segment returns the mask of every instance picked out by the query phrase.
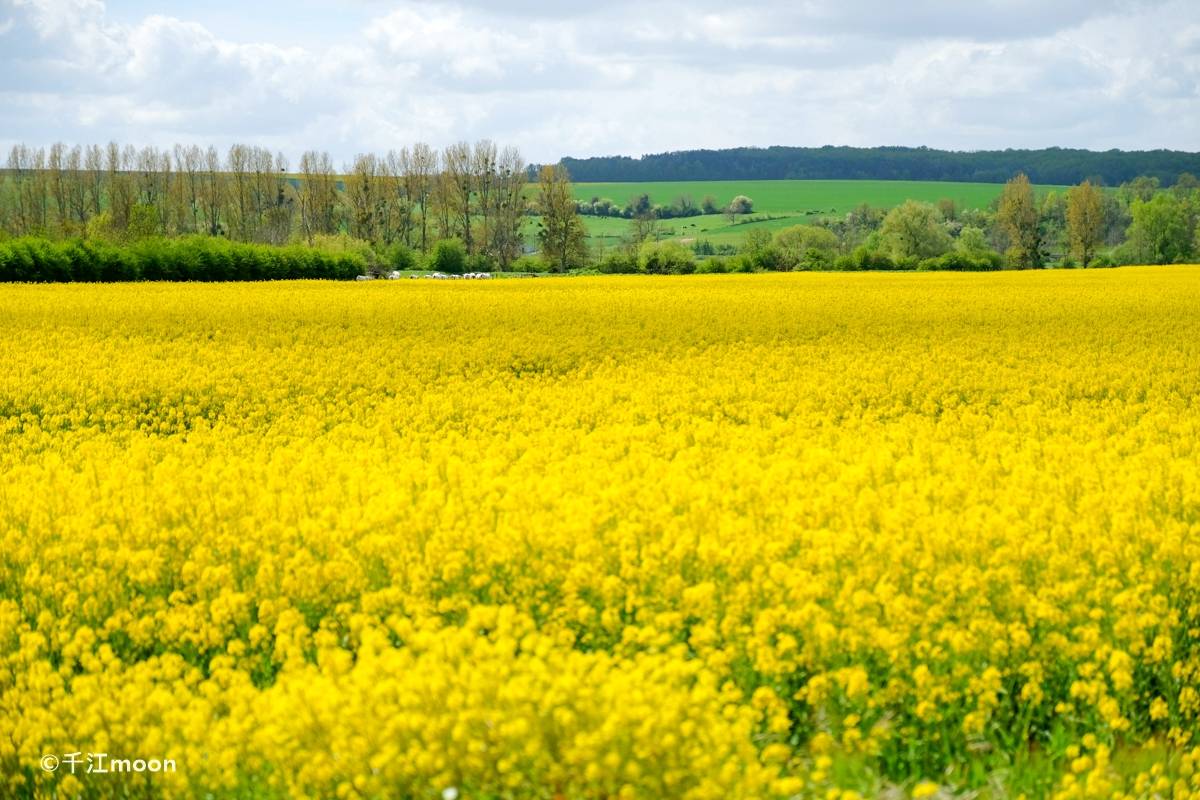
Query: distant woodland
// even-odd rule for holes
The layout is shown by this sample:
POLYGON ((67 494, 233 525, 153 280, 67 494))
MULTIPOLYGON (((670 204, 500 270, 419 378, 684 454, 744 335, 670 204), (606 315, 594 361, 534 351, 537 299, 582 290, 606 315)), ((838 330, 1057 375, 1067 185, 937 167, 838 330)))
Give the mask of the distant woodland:
POLYGON ((1200 153, 1160 150, 1130 152, 1115 150, 1103 152, 1059 148, 966 152, 900 147, 832 147, 810 148, 780 147, 680 151, 633 157, 623 156, 561 159, 574 181, 585 182, 728 180, 769 179, 856 179, 957 181, 1003 183, 1016 174, 1024 173, 1035 184, 1072 185, 1086 180, 1097 186, 1118 186, 1140 176, 1156 177, 1163 186, 1170 186, 1181 173, 1200 174, 1200 153))

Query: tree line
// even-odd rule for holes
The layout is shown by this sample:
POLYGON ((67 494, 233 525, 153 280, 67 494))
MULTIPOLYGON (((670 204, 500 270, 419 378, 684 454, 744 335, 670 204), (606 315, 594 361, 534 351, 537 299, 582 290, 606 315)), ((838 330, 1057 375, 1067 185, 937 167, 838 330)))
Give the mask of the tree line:
POLYGON ((698 204, 691 195, 686 193, 680 194, 667 204, 654 203, 648 193, 640 193, 622 205, 609 198, 597 197, 591 200, 581 200, 576 203, 577 213, 587 216, 608 217, 630 219, 642 219, 650 217, 657 219, 685 218, 704 215, 723 214, 731 218, 753 212, 753 200, 745 195, 737 195, 728 203, 721 205, 713 194, 705 195, 698 204))
POLYGON ((1045 149, 961 152, 925 148, 891 147, 864 148, 827 146, 818 148, 781 147, 678 151, 634 157, 619 156, 561 159, 576 181, 589 182, 803 179, 850 179, 956 181, 1002 183, 1019 172, 1039 184, 1069 185, 1088 180, 1095 186, 1116 186, 1140 176, 1154 177, 1167 186, 1181 173, 1200 174, 1200 153, 1160 150, 1132 152, 1113 150, 1098 152, 1079 149, 1049 148, 1045 149))
MULTIPOLYGON (((451 263, 506 269, 525 254, 522 231, 527 215, 543 211, 524 192, 531 173, 519 150, 482 140, 474 144, 460 142, 439 150, 420 143, 383 154, 361 154, 338 170, 328 152, 305 151, 293 173, 286 157, 263 148, 235 143, 227 151, 176 144, 173 148, 55 144, 48 148, 14 145, 0 174, 0 230, 8 235, 128 243, 152 237, 197 236, 221 237, 239 243, 281 245, 296 241, 334 250, 366 250, 371 263, 402 268, 439 249, 451 263)), ((534 172, 543 189, 565 182, 567 174, 556 166, 534 172)), ((550 253, 561 261, 562 234, 547 235, 550 253)))
MULTIPOLYGON (((889 210, 863 204, 842 217, 823 217, 776 232, 752 224, 739 246, 713 244, 700 238, 688 246, 662 238, 665 231, 651 203, 647 217, 637 216, 624 243, 602 257, 596 267, 602 272, 730 272, 810 270, 984 270, 1184 263, 1200 260, 1200 180, 1186 173, 1169 189, 1163 189, 1156 178, 1141 176, 1115 190, 1104 190, 1086 180, 1064 191, 1051 191, 1039 197, 1028 177, 1021 173, 1009 180, 989 209, 959 208, 948 198, 935 204, 909 200, 889 210)), ((735 201, 747 212, 754 201, 744 196, 735 201)))
POLYGON ((820 218, 773 234, 753 215, 753 199, 742 194, 721 205, 710 195, 696 203, 686 193, 665 206, 640 193, 623 205, 601 198, 577 202, 566 166, 528 167, 517 149, 485 141, 455 144, 439 151, 421 143, 382 154, 361 154, 338 170, 327 152, 306 151, 294 172, 282 154, 237 144, 224 153, 188 145, 170 149, 55 145, 47 149, 13 146, 0 180, 0 279, 17 280, 255 279, 277 277, 346 277, 353 273, 416 269, 462 272, 488 270, 639 272, 742 271, 809 269, 987 269, 1200 261, 1200 181, 1187 172, 1166 189, 1155 176, 1139 176, 1111 190, 1090 181, 1039 196, 1024 173, 1010 179, 990 209, 958 209, 950 199, 931 204, 910 201, 890 210, 862 205, 845 216, 820 218), (693 240, 689 245, 662 241, 669 220, 719 212, 748 225, 741 246, 693 240), (621 245, 605 250, 589 249, 581 213, 631 220, 621 245), (294 245, 285 255, 260 248, 294 245), (301 245, 324 256, 301 256, 301 245), (153 244, 183 238, 181 246, 153 244), (131 248, 125 256, 113 255, 119 247, 131 248))

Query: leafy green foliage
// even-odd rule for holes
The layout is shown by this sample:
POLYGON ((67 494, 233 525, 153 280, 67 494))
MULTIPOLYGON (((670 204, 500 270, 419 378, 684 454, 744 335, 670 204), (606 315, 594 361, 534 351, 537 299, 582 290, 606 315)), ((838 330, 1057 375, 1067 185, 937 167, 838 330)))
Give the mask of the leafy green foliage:
POLYGON ((428 269, 449 274, 461 274, 466 271, 467 261, 466 249, 462 242, 456 239, 447 239, 438 241, 428 259, 428 269))
POLYGON ((1133 222, 1129 231, 1129 240, 1132 246, 1134 259, 1142 263, 1165 264, 1180 262, 1189 255, 1190 248, 1188 219, 1186 206, 1173 195, 1160 192, 1148 200, 1134 200, 1131 206, 1133 222))
POLYGON ((24 237, 0 243, 0 281, 35 282, 116 282, 145 280, 202 281, 239 281, 293 279, 352 279, 367 267, 361 256, 351 253, 335 254, 304 246, 277 247, 266 245, 233 243, 220 238, 195 236, 176 239, 147 239, 127 245, 81 240, 54 242, 39 238, 24 237))
POLYGON ((999 183, 1022 171, 1039 183, 1072 184, 1093 176, 1103 177, 1105 184, 1115 186, 1141 175, 1154 175, 1166 183, 1182 172, 1200 173, 1200 154, 1163 150, 1135 152, 1059 149, 956 152, 919 147, 819 147, 777 147, 763 148, 746 147, 720 150, 696 150, 646 155, 639 158, 616 156, 561 160, 577 181, 708 181, 810 179, 973 181, 999 183))
POLYGON ((910 200, 891 210, 885 218, 881 230, 882 240, 894 259, 916 258, 920 259, 935 258, 947 252, 952 246, 951 238, 943 226, 940 212, 933 205, 910 200))
POLYGON ((647 242, 642 245, 638 255, 638 263, 640 270, 649 274, 688 274, 695 271, 695 255, 690 249, 672 241, 647 242))
POLYGON ((837 235, 828 229, 807 225, 797 225, 779 232, 775 237, 775 244, 781 255, 785 270, 803 269, 807 270, 831 268, 840 244, 837 235))

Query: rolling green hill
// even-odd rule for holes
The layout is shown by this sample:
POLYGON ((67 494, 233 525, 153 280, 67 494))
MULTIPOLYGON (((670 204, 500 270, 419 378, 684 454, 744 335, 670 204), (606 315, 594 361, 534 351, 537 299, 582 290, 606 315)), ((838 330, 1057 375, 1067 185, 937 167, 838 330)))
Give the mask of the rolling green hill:
MULTIPOLYGON (((576 199, 608 198, 621 205, 641 193, 649 194, 652 202, 667 205, 680 195, 690 195, 697 204, 707 195, 714 195, 719 205, 724 206, 737 194, 753 198, 755 213, 777 213, 825 215, 842 214, 863 203, 887 209, 909 199, 933 202, 943 198, 950 198, 961 208, 985 208, 1001 191, 1004 185, 992 183, 968 183, 923 181, 840 180, 753 180, 749 181, 707 181, 596 183, 575 183, 574 188, 576 199)), ((1043 191, 1061 188, 1044 186, 1043 191)))
MULTIPOLYGON (((722 214, 659 220, 659 233, 663 238, 706 239, 715 244, 737 244, 750 229, 760 227, 775 231, 826 216, 842 216, 863 203, 876 207, 889 208, 911 199, 932 203, 944 198, 952 200, 959 209, 985 208, 1002 192, 1003 184, 925 181, 840 180, 750 180, 746 181, 712 181, 577 183, 573 187, 576 200, 611 199, 618 207, 645 192, 653 204, 668 205, 682 195, 688 195, 698 206, 706 195, 712 195, 721 208, 737 195, 746 195, 753 200, 754 214, 731 223, 722 214)), ((628 234, 630 222, 620 218, 584 216, 592 244, 603 247, 615 246, 628 234)), ((1038 186, 1038 193, 1061 190, 1067 187, 1038 186)))

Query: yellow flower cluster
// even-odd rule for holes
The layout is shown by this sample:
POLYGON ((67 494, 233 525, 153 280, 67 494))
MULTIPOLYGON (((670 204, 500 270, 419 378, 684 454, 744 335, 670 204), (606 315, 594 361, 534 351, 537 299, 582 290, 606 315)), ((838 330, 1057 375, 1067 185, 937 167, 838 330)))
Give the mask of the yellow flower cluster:
POLYGON ((1200 267, 1038 273, 781 275, 346 284, 8 286, 0 295, 0 797, 531 798, 811 798, 991 796, 1200 799, 1200 267), (77 752, 176 760, 176 771, 133 775, 43 769, 42 756, 77 752))

